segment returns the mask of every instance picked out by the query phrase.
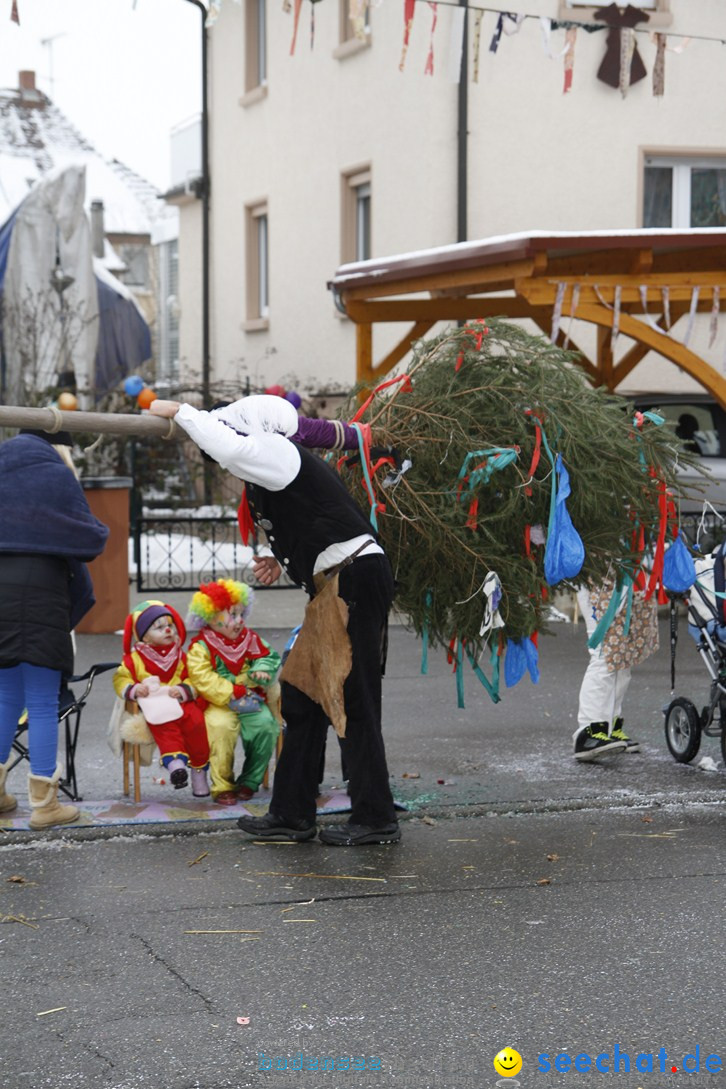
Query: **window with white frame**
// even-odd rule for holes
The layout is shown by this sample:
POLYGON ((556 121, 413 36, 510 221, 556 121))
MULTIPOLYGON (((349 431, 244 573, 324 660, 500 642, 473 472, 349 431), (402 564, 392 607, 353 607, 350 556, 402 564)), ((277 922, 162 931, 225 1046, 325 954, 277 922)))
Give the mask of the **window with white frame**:
POLYGON ((726 226, 726 156, 681 157, 646 154, 644 158, 642 222, 644 228, 702 228, 726 226))
POLYGON ((265 201, 247 207, 247 329, 267 327, 269 316, 269 230, 268 207, 265 201))
POLYGON ((245 67, 245 91, 249 92, 267 85, 267 37, 266 0, 246 0, 245 17, 245 42, 246 46, 245 67))
POLYGON ((342 211, 341 256, 343 262, 359 261, 366 260, 372 256, 371 235, 371 172, 369 166, 342 174, 342 211))

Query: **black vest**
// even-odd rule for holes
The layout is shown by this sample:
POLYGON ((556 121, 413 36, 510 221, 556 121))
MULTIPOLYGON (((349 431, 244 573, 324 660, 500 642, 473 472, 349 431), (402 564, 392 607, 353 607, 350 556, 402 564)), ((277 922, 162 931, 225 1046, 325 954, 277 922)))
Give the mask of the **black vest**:
POLYGON ((313 569, 318 555, 329 546, 366 534, 378 539, 376 533, 336 472, 319 457, 300 447, 301 467, 295 479, 283 489, 275 491, 247 483, 246 488, 250 512, 256 524, 265 530, 271 550, 293 580, 304 587, 311 596, 314 592, 313 569))

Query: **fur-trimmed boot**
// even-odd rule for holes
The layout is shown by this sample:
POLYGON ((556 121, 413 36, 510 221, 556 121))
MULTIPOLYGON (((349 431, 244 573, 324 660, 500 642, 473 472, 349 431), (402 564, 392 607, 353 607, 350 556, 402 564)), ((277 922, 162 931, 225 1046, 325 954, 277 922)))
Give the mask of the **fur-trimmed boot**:
POLYGON ((5 785, 8 772, 8 762, 5 764, 0 764, 0 814, 14 810, 17 806, 17 801, 15 797, 5 791, 5 785))
POLYGON ((28 777, 28 793, 32 812, 29 824, 32 829, 39 830, 50 826, 69 823, 76 820, 81 814, 77 806, 63 805, 58 802, 58 783, 61 776, 61 768, 56 768, 55 774, 51 777, 33 775, 31 772, 28 777))

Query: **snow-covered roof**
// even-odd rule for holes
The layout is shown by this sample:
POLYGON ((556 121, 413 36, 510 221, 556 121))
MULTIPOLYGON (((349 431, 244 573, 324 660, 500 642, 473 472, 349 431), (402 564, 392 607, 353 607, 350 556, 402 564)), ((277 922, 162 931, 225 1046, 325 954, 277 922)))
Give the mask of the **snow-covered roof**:
POLYGON ((86 210, 90 209, 91 200, 102 200, 104 205, 104 224, 106 234, 151 235, 155 222, 168 216, 169 210, 156 187, 117 160, 106 160, 45 95, 35 90, 30 94, 11 89, 0 89, 0 223, 4 222, 42 175, 52 168, 76 164, 86 166, 86 210))

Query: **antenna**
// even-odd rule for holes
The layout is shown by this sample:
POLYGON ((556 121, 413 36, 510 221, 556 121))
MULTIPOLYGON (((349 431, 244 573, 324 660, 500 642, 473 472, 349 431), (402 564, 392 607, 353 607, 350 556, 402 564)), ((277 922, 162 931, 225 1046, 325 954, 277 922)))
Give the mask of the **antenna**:
POLYGON ((52 101, 54 98, 54 87, 55 81, 54 77, 53 54, 53 45, 54 41, 66 35, 66 32, 60 32, 54 35, 40 39, 40 45, 48 49, 49 63, 49 74, 50 96, 52 101))

